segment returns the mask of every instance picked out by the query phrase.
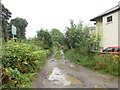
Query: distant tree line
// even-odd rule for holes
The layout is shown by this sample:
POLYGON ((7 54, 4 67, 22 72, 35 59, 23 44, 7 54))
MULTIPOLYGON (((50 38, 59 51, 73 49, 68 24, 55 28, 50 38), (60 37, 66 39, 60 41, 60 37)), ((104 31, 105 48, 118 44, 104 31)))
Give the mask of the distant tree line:
POLYGON ((59 30, 55 28, 51 29, 50 31, 42 29, 41 29, 37 32, 37 36, 38 40, 42 41, 44 43, 44 47, 47 48, 49 48, 53 46, 59 47, 61 46, 65 47, 69 49, 76 48, 76 49, 85 48, 87 52, 88 51, 94 49, 97 47, 99 47, 98 42, 101 41, 97 39, 97 37, 96 33, 91 33, 91 28, 89 28, 86 24, 85 26, 81 20, 78 24, 74 24, 74 21, 72 20, 70 20, 70 25, 71 25, 70 27, 66 27, 66 31, 64 35, 60 30, 59 30))

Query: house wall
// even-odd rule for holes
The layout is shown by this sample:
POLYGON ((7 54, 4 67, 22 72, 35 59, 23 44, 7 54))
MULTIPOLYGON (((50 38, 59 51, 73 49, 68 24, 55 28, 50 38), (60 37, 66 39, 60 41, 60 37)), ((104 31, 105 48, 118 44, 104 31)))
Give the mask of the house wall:
POLYGON ((112 13, 103 17, 102 20, 103 24, 102 27, 103 25, 102 34, 102 44, 103 48, 105 48, 109 46, 118 46, 118 12, 113 12, 115 13, 112 13), (113 19, 111 23, 110 21, 108 24, 107 20, 107 17, 112 15, 113 19))
MULTIPOLYGON (((120 47, 120 9, 118 12, 118 44, 120 47)), ((120 5, 120 2, 119 3, 120 5)))

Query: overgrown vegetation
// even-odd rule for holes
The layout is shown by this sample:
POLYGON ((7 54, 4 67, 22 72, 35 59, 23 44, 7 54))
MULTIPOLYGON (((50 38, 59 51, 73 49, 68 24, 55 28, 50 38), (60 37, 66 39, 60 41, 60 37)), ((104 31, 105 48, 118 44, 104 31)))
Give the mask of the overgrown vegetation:
POLYGON ((64 37, 63 33, 60 32, 60 30, 54 28, 54 29, 51 30, 50 33, 52 37, 53 44, 54 46, 59 48, 61 45, 64 45, 64 37))
POLYGON ((62 57, 60 51, 58 51, 54 57, 54 59, 58 60, 62 59, 62 57))
POLYGON ((95 35, 92 33, 90 32, 92 32, 90 28, 86 25, 85 26, 81 20, 78 24, 74 24, 73 20, 71 20, 70 25, 71 23, 71 27, 67 27, 67 30, 65 34, 65 44, 69 49, 76 48, 80 49, 81 48, 88 47, 85 49, 88 49, 88 51, 94 48, 95 48, 97 39, 96 40, 96 35, 95 35), (95 47, 92 47, 93 46, 95 47))
POLYGON ((117 76, 120 76, 118 69, 118 64, 120 61, 120 56, 116 55, 107 54, 93 53, 92 50, 100 50, 101 48, 100 44, 101 40, 101 36, 102 37, 100 32, 96 33, 98 34, 93 33, 89 27, 82 24, 84 23, 81 22, 77 25, 73 23, 73 21, 70 22, 71 26, 72 27, 68 27, 65 35, 65 46, 63 50, 64 50, 65 54, 65 55, 68 59, 73 61, 74 63, 83 65, 84 66, 98 71, 102 73, 109 74, 117 76))
POLYGON ((2 88, 26 88, 24 87, 28 88, 32 87, 32 83, 30 83, 33 79, 38 71, 39 70, 43 67, 42 66, 47 58, 47 56, 51 55, 49 50, 45 50, 40 47, 37 46, 33 44, 19 43, 8 42, 6 43, 5 44, 3 48, 2 65, 3 73, 2 88))
POLYGON ((48 49, 52 47, 53 46, 52 37, 48 31, 46 30, 42 29, 38 31, 37 34, 37 38, 41 41, 43 42, 44 46, 42 46, 46 49, 48 49))
POLYGON ((65 55, 67 58, 68 59, 74 62, 74 63, 82 65, 91 69, 96 70, 102 73, 107 74, 118 76, 120 76, 119 69, 118 67, 120 62, 120 59, 118 55, 105 54, 95 53, 91 53, 91 55, 88 55, 79 50, 76 51, 75 49, 72 49, 68 51, 65 53, 65 55), (82 52, 83 54, 80 53, 82 52))

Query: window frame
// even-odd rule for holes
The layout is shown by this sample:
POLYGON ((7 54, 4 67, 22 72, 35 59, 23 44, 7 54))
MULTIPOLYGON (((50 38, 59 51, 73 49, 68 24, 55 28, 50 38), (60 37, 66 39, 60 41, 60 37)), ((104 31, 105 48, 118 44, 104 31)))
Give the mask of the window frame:
POLYGON ((110 52, 114 49, 112 48, 107 48, 102 51, 104 52, 110 52))
POLYGON ((108 24, 109 23, 113 22, 113 15, 109 15, 111 16, 107 16, 106 20, 108 24))

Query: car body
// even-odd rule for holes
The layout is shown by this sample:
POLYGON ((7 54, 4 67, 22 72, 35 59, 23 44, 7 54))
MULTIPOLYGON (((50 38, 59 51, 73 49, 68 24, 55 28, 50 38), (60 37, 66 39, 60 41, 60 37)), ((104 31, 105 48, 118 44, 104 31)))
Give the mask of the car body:
POLYGON ((111 53, 120 54, 120 46, 111 46, 113 47, 108 47, 104 49, 101 53, 111 53))

